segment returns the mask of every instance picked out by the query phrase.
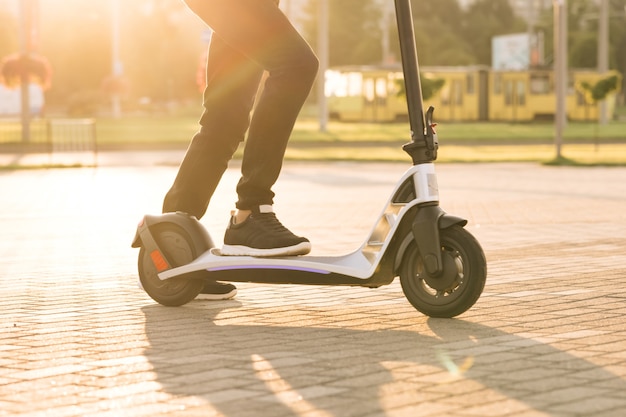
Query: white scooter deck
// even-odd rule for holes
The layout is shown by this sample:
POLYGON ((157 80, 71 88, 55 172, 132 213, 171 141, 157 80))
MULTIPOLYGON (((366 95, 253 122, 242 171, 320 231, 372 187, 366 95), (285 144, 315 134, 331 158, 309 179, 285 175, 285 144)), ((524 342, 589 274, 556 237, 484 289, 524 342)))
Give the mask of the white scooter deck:
POLYGON ((184 274, 203 270, 212 271, 219 271, 257 269, 290 270, 322 274, 334 273, 365 280, 373 276, 378 264, 398 226, 403 215, 414 205, 426 202, 438 201, 439 197, 433 163, 413 166, 407 170, 396 186, 380 216, 373 228, 368 239, 358 250, 343 256, 315 256, 309 255, 303 256, 273 257, 269 258, 245 256, 222 256, 216 248, 208 250, 191 263, 164 271, 158 274, 160 280, 164 280, 184 274), (399 203, 392 201, 398 189, 405 181, 412 177, 415 191, 415 198, 409 203, 399 203))
POLYGON ((221 256, 218 249, 213 249, 206 252, 189 264, 159 273, 159 278, 163 280, 183 274, 201 270, 214 271, 239 270, 283 269, 322 274, 336 273, 362 279, 367 279, 373 274, 375 266, 361 250, 342 256, 314 256, 310 255, 285 257, 273 257, 269 258, 245 256, 221 256))

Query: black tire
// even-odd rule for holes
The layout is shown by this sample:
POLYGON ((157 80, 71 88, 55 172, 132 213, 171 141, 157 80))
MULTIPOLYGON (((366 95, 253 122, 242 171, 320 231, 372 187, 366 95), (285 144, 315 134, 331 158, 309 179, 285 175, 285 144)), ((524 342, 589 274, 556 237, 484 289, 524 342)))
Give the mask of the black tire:
MULTIPOLYGON (((139 276, 142 287, 151 298, 160 304, 167 306, 181 306, 194 299, 203 289, 204 283, 202 279, 193 279, 193 275, 162 280, 158 279, 157 270, 145 248, 141 247, 139 254, 138 264, 139 276)), ((171 223, 161 223, 154 226, 151 231, 153 236, 166 257, 175 267, 187 264, 196 259, 198 255, 187 233, 180 227, 171 223)))
POLYGON ((470 233, 460 226, 456 225, 440 231, 440 237, 444 270, 441 276, 436 278, 429 277, 425 272, 422 258, 419 253, 416 242, 412 242, 404 254, 400 274, 400 280, 403 291, 407 299, 417 310, 430 317, 451 318, 463 313, 473 306, 480 296, 485 286, 487 269, 485 256, 479 243, 470 233))

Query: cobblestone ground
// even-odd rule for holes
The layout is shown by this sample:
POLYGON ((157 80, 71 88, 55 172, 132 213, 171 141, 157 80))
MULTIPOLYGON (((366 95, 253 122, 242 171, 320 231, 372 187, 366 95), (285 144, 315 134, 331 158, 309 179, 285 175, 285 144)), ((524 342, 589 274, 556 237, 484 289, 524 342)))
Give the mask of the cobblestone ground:
MULTIPOLYGON (((194 301, 180 308, 161 307, 137 288, 136 251, 129 247, 138 220, 146 213, 158 213, 163 195, 175 174, 174 166, 111 166, 92 169, 0 171, 0 416, 224 416, 239 417, 518 416, 626 416, 626 168, 557 168, 528 164, 443 164, 438 166, 441 206, 450 213, 469 218, 468 230, 479 239, 487 255, 489 272, 485 292, 472 309, 455 319, 429 319, 410 307, 397 281, 379 289, 240 284, 237 298, 220 302, 194 301)), ((367 234, 397 179, 408 168, 403 164, 287 163, 277 187, 276 211, 284 224, 312 239, 315 253, 344 254, 358 247, 367 234)), ((203 222, 219 245, 234 197, 237 167, 229 169, 203 222)))

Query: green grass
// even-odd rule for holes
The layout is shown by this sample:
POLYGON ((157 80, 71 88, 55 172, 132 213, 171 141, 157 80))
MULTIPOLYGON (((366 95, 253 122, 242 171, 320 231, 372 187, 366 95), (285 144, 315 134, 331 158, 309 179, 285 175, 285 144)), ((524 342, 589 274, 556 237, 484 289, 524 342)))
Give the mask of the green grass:
MULTIPOLYGON (((437 162, 539 162, 553 165, 626 166, 626 144, 611 144, 597 146, 588 144, 574 144, 564 145, 562 149, 562 158, 557 160, 555 146, 547 144, 532 144, 528 145, 440 145, 437 162)), ((409 156, 398 146, 378 146, 333 147, 329 146, 318 146, 314 148, 303 148, 291 145, 287 150, 286 159, 291 160, 344 160, 367 161, 410 161, 409 156)))
MULTIPOLYGON (((121 145, 125 144, 158 146, 165 144, 188 143, 198 127, 197 117, 126 117, 119 119, 110 119, 102 118, 97 120, 98 142, 105 146, 121 145)), ((308 142, 398 142, 407 141, 410 137, 408 123, 343 123, 330 121, 326 132, 320 132, 318 120, 310 119, 302 119, 297 122, 291 139, 291 143, 308 142)), ((549 123, 441 123, 436 128, 441 141, 453 143, 462 142, 474 143, 479 142, 501 143, 514 142, 540 142, 549 143, 554 136, 554 126, 549 123)), ((602 126, 595 123, 568 123, 564 133, 564 139, 576 142, 592 142, 596 140, 617 140, 626 141, 626 121, 618 122, 614 121, 602 126)))
POLYGON ((125 117, 120 119, 100 118, 96 120, 96 128, 98 143, 105 146, 144 145, 148 144, 157 147, 160 145, 188 143, 191 138, 198 128, 198 119, 190 117, 125 117))
MULTIPOLYGON (((187 143, 198 128, 197 118, 191 117, 126 117, 119 119, 101 118, 97 120, 97 133, 99 143, 105 146, 124 145, 145 145, 150 144, 156 146, 168 144, 187 143)), ((441 142, 458 143, 512 143, 536 142, 550 143, 554 135, 554 126, 549 123, 442 123, 436 128, 441 142)), ((367 123, 343 123, 330 121, 325 132, 320 132, 318 120, 310 119, 302 119, 297 122, 290 143, 359 142, 401 142, 410 140, 409 127, 407 123, 391 123, 387 124, 367 123)), ((596 140, 619 140, 626 141, 626 121, 615 121, 603 126, 593 123, 569 123, 564 133, 564 139, 576 142, 592 142, 596 140)))
MULTIPOLYGON (((442 123, 437 128, 440 144, 438 162, 499 162, 530 161, 556 164, 554 141, 554 126, 549 123, 442 123)), ((372 161, 408 161, 408 157, 400 146, 410 140, 410 130, 407 123, 378 124, 374 123, 343 123, 330 121, 325 132, 320 131, 318 120, 308 118, 299 120, 295 127, 286 156, 287 160, 349 160, 372 161)), ((197 117, 129 117, 120 119, 97 119, 98 143, 102 148, 145 147, 153 148, 168 147, 185 147, 198 128, 197 117)), ((600 126, 594 123, 569 123, 564 134, 563 154, 568 160, 581 165, 626 165, 626 122, 622 121, 600 126)), ((240 150, 235 157, 242 156, 240 150)))
MULTIPOLYGON (((563 159, 555 159, 554 128, 551 123, 441 123, 437 128, 440 145, 438 161, 447 162, 495 162, 530 161, 557 164, 599 165, 626 165, 626 121, 613 121, 603 127, 595 123, 569 123, 564 133, 563 159)), ((310 118, 303 118, 297 122, 285 158, 293 160, 352 160, 375 161, 409 161, 408 156, 401 149, 401 145, 411 140, 408 123, 379 124, 373 123, 342 123, 331 121, 325 132, 320 132, 318 120, 310 118)), ((150 149, 185 148, 198 128, 198 118, 189 116, 137 117, 130 116, 119 119, 101 118, 96 120, 97 136, 100 149, 150 149)))

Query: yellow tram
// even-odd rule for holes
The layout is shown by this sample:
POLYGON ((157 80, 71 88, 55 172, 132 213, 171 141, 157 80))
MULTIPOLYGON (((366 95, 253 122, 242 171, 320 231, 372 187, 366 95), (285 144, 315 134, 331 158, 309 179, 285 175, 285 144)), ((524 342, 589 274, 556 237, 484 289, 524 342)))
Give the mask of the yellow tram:
MULTIPOLYGON (((519 122, 553 118, 556 106, 553 71, 537 69, 523 71, 495 70, 485 66, 467 66, 463 67, 422 67, 423 79, 442 80, 442 86, 430 97, 425 99, 425 104, 436 107, 436 119, 440 121, 496 121, 519 122)), ((343 121, 391 122, 407 118, 407 111, 405 99, 402 94, 402 73, 399 67, 348 66, 330 69, 326 73, 326 93, 330 117, 343 121)), ((583 85, 592 85, 605 77, 621 75, 613 70, 603 74, 593 70, 570 70, 566 103, 569 120, 586 121, 599 120, 599 104, 592 101, 583 85)), ((617 90, 610 92, 606 100, 609 114, 613 114, 617 90)))

